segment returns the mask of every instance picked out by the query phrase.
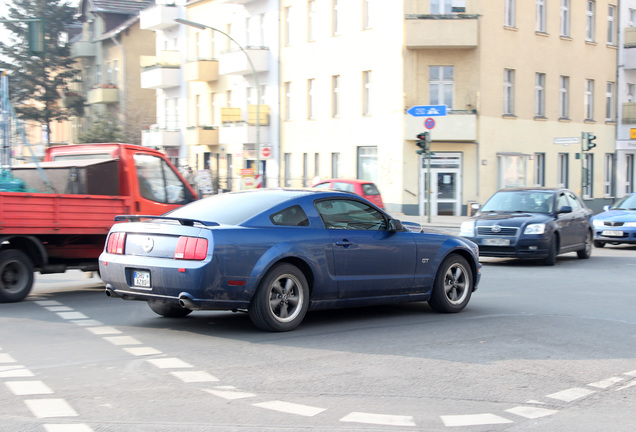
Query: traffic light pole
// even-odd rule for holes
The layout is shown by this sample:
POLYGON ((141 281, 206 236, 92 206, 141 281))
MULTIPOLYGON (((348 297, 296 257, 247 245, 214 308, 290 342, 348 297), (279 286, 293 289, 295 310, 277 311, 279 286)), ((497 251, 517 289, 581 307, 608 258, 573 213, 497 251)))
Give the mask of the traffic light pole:
MULTIPOLYGON (((427 165, 427 169, 425 177, 424 187, 425 191, 424 196, 426 203, 426 208, 425 212, 427 215, 428 223, 431 223, 431 154, 430 145, 431 139, 430 132, 423 132, 418 134, 416 144, 421 149, 416 150, 416 154, 423 155, 423 160, 425 160, 427 165)), ((422 212, 422 207, 420 203, 420 217, 422 212)))

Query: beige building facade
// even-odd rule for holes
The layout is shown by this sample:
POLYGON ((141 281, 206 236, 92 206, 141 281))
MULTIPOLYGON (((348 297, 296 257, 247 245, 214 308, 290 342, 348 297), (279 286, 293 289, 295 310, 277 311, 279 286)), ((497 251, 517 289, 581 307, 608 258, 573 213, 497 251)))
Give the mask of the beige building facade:
POLYGON ((541 185, 565 186, 582 195, 590 207, 597 209, 614 198, 613 186, 615 153, 618 23, 617 5, 611 1, 407 0, 402 2, 318 0, 303 2, 281 0, 281 176, 286 186, 308 186, 315 177, 357 177, 376 181, 389 211, 416 214, 422 211, 430 189, 431 214, 467 214, 470 203, 481 203, 501 187, 541 185), (415 135, 428 130, 432 139, 431 186, 424 185, 427 163, 416 154, 415 135), (581 133, 595 134, 595 149, 581 152, 581 133), (424 107, 446 105, 446 116, 429 115, 424 107))

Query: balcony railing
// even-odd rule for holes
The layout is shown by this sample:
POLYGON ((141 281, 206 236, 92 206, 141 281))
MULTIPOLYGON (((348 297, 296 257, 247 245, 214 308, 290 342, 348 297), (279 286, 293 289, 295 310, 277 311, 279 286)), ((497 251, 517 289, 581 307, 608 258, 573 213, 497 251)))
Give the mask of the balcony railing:
POLYGON ((179 17, 179 9, 174 5, 154 5, 145 9, 140 12, 140 28, 143 30, 161 30, 178 25, 174 20, 179 17))
POLYGON ((232 74, 245 75, 250 74, 253 72, 248 60, 247 61, 246 52, 249 57, 253 65, 256 72, 263 72, 269 70, 269 49, 265 47, 246 47, 245 52, 241 51, 232 51, 221 54, 219 61, 219 74, 224 75, 232 74))
POLYGON ((636 102, 630 102, 628 103, 623 103, 622 108, 622 124, 636 124, 636 102))
POLYGON ((176 147, 180 146, 181 131, 179 130, 158 129, 142 130, 142 145, 152 147, 176 147))
POLYGON ((87 97, 87 104, 100 104, 119 103, 119 91, 116 85, 112 84, 101 84, 95 86, 89 90, 87 97))
POLYGON ((141 88, 154 89, 161 88, 178 87, 181 83, 180 75, 181 59, 181 53, 178 51, 162 51, 159 56, 140 56, 140 65, 142 69, 141 76, 141 88))
POLYGON ((71 43, 71 58, 79 58, 96 57, 96 44, 89 41, 82 40, 71 43))
POLYGON ((184 76, 186 81, 202 81, 209 82, 218 80, 219 72, 219 65, 217 60, 209 59, 199 59, 185 63, 184 70, 184 76))
POLYGON ((462 14, 451 14, 449 15, 406 15, 405 23, 406 47, 410 49, 462 48, 467 49, 477 48, 478 44, 478 15, 462 14))
POLYGON ((219 128, 212 126, 193 126, 187 128, 185 142, 186 145, 219 145, 219 128))
POLYGON ((627 48, 636 48, 636 27, 626 27, 624 30, 624 47, 627 48))

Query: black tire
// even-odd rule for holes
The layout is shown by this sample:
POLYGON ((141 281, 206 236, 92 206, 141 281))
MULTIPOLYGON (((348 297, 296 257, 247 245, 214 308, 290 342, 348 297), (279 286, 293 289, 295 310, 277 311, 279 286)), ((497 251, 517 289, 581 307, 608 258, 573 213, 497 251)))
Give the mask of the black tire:
POLYGON ((586 236, 584 248, 576 252, 579 259, 587 259, 591 257, 593 246, 593 236, 591 231, 588 231, 586 236))
POLYGON ((33 286, 34 278, 34 273, 33 264, 28 256, 20 250, 10 249, 0 251, 0 303, 8 303, 21 301, 28 296, 33 286))
POLYGON ((437 272, 432 291, 431 297, 428 301, 429 304, 435 311, 443 313, 455 313, 459 312, 465 308, 469 301, 474 287, 474 280, 471 268, 465 258, 457 254, 453 254, 444 259, 437 272))
POLYGON ((556 235, 554 235, 551 240, 550 243, 548 252, 548 256, 543 260, 543 264, 547 266, 554 266, 556 263, 556 259, 558 252, 557 253, 557 248, 558 248, 556 235))
POLYGON ((603 248, 605 246, 605 242, 595 241, 594 242, 594 246, 598 248, 603 248))
POLYGON ((152 311, 164 317, 171 318, 181 318, 188 315, 193 311, 190 309, 184 308, 177 302, 164 299, 148 299, 147 301, 148 305, 152 311))
POLYGON ((280 332, 293 330, 301 323, 305 316, 309 305, 309 290, 307 281, 303 273, 296 267, 290 264, 283 263, 273 266, 261 281, 248 310, 250 318, 255 325, 262 330, 280 332))

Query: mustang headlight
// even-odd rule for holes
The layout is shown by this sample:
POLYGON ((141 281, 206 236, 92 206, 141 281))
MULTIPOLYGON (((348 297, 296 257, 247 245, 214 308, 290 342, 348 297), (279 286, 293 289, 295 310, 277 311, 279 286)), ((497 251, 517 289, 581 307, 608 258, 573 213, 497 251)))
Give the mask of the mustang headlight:
POLYGON ((470 221, 466 221, 462 222, 460 230, 460 236, 469 237, 474 237, 475 233, 475 221, 471 220, 470 221))
POLYGON ((592 222, 594 227, 602 227, 604 225, 604 221, 602 220, 594 219, 592 222))
POLYGON ((623 225, 626 227, 636 227, 636 222, 627 222, 623 225))
POLYGON ((524 229, 524 234, 543 234, 545 231, 545 224, 530 224, 524 229))

